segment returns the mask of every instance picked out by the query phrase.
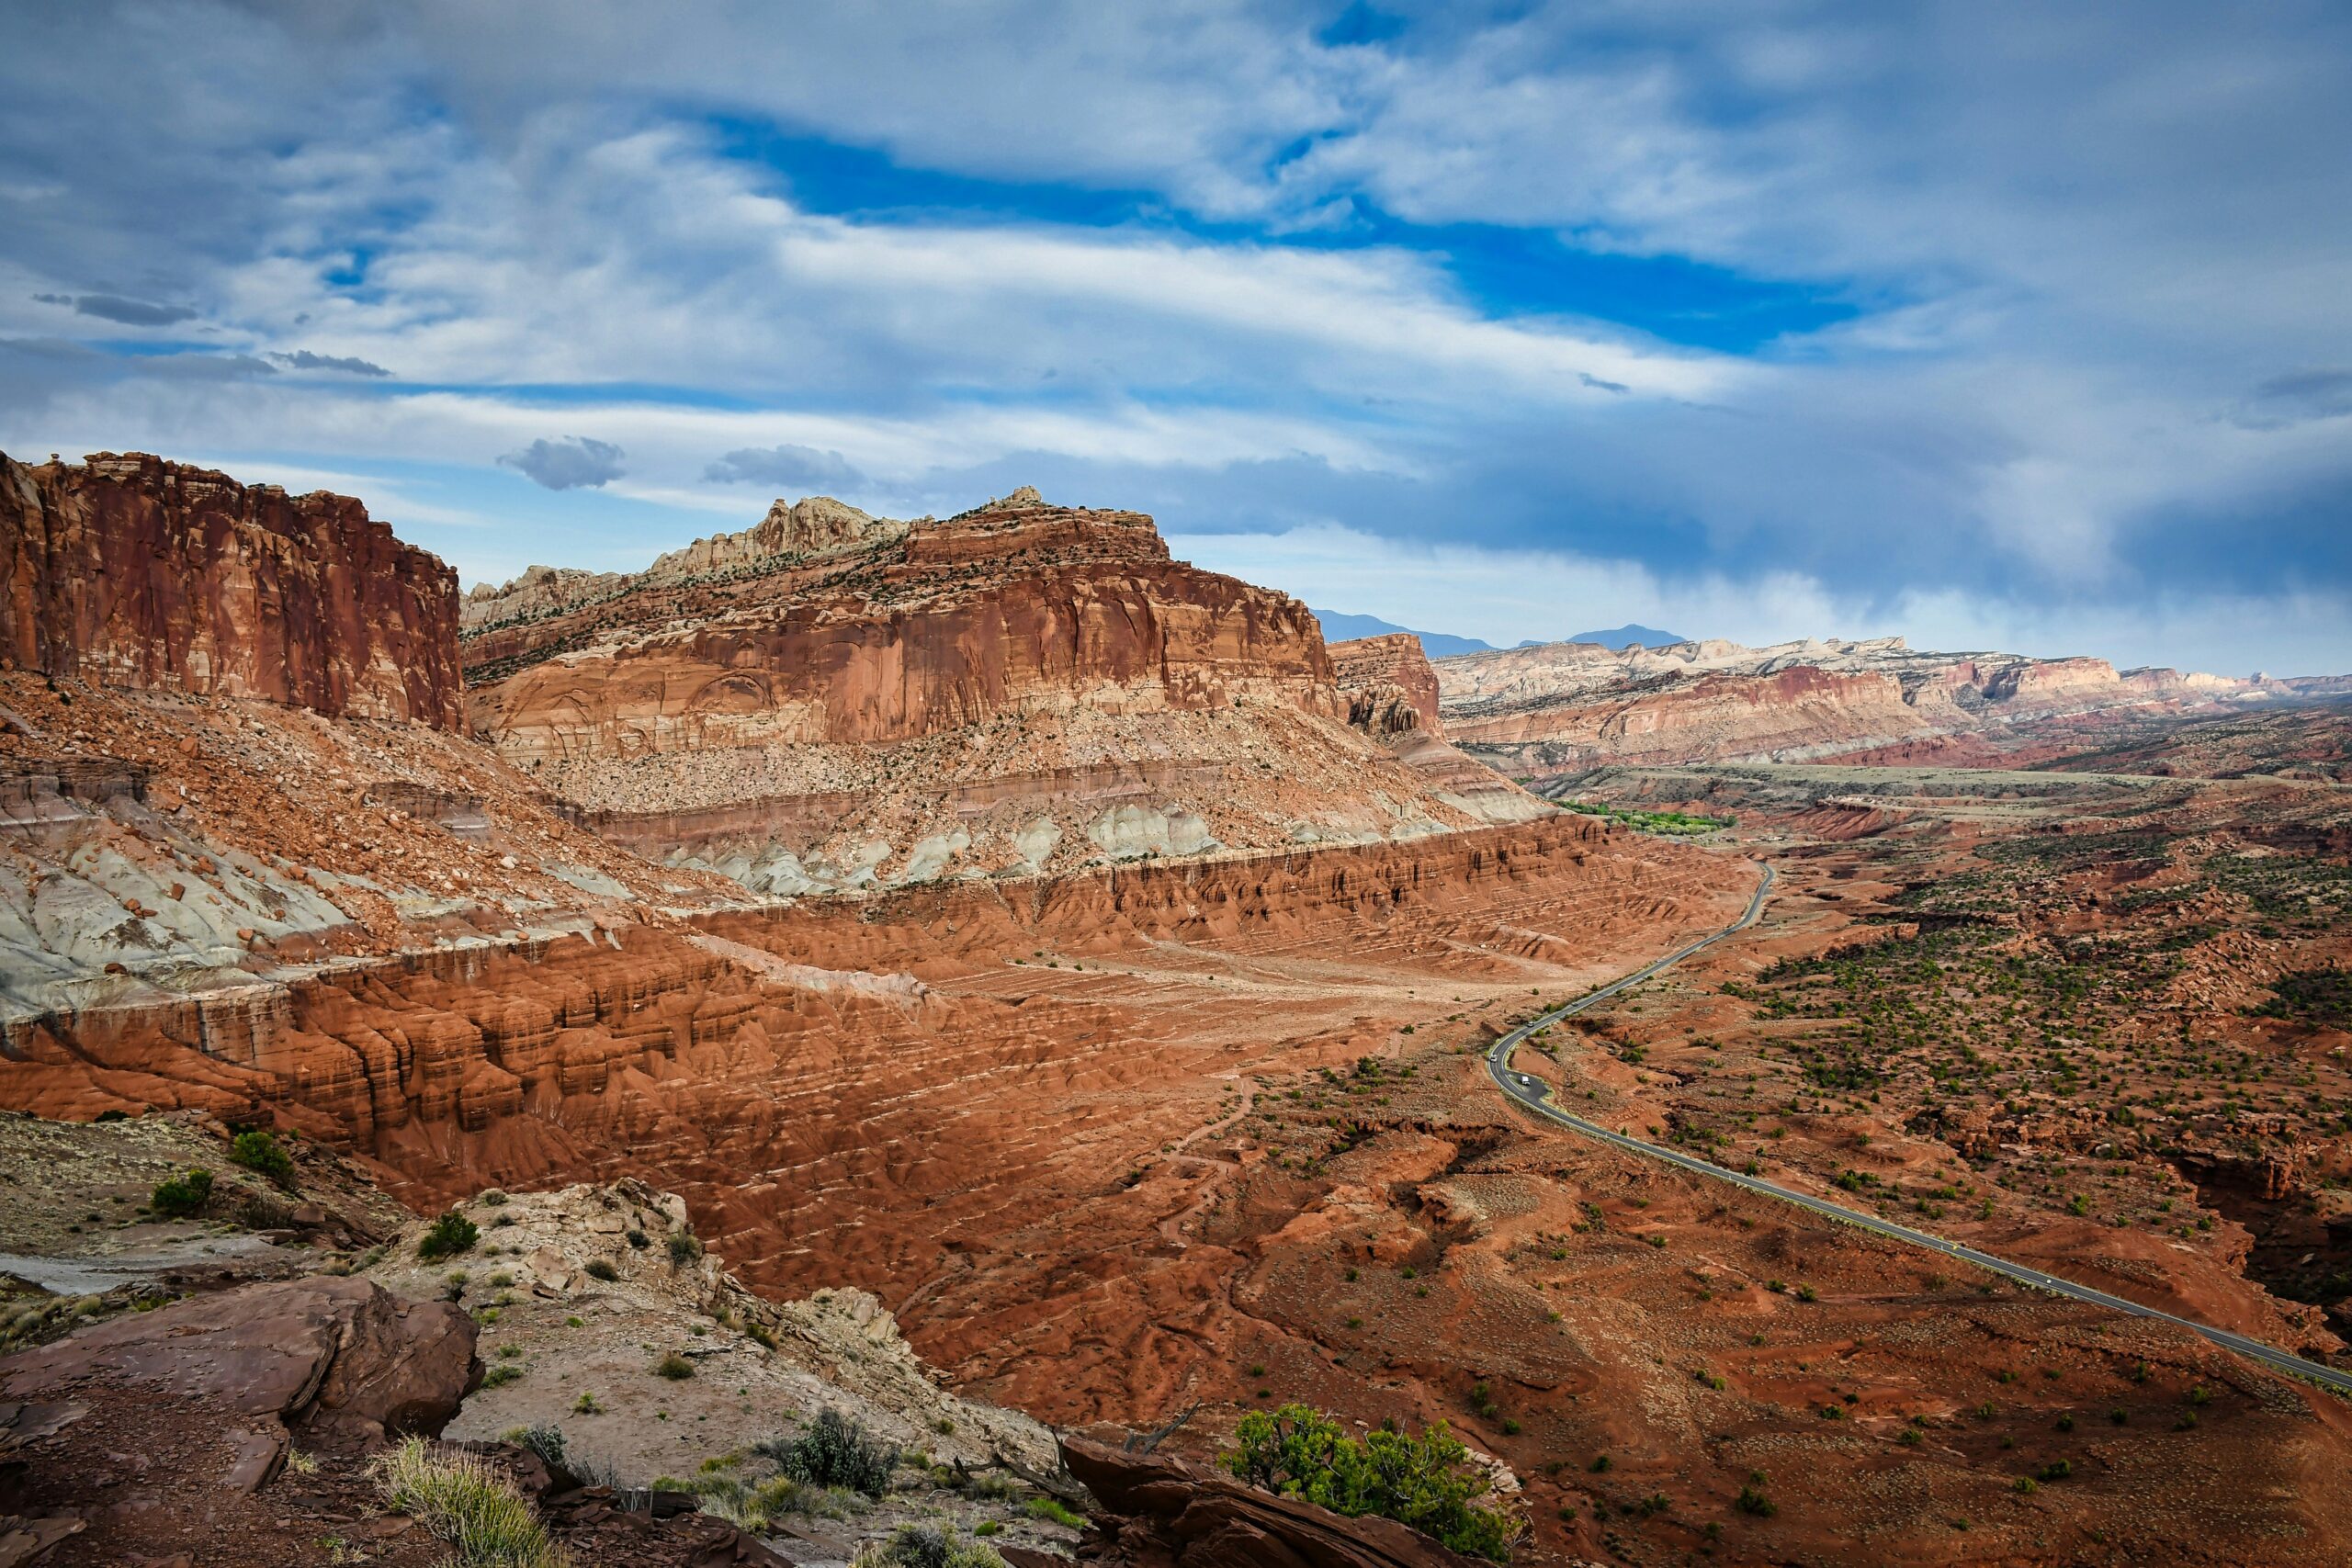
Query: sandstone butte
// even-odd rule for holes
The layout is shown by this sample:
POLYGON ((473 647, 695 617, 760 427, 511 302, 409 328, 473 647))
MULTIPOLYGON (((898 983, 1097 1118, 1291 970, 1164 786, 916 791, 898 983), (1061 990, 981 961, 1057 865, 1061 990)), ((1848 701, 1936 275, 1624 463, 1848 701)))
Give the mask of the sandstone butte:
POLYGON ((1598 765, 1719 761, 1913 761, 1962 765, 2058 753, 2072 730, 2130 714, 2158 716, 2225 712, 2338 691, 2340 678, 2235 679, 2154 667, 2120 671, 2102 659, 1920 652, 1894 637, 1858 641, 1810 640, 1758 649, 1715 639, 1618 652, 1589 644, 1563 643, 1452 657, 1435 663, 1448 738, 1499 766, 1528 773, 1571 772, 1598 765))
MULTIPOLYGON (((825 497, 778 505, 752 530, 697 542, 638 574, 588 576, 537 568, 503 588, 469 594, 463 633, 473 729, 506 761, 603 836, 662 863, 721 871, 758 891, 789 893, 1326 843, 1384 841, 1532 817, 1544 806, 1442 745, 1399 746, 1396 698, 1359 691, 1335 669, 1310 613, 1294 598, 1174 561, 1149 518, 1135 513, 1048 505, 1026 488, 946 520, 877 519, 825 497)), ((1416 648, 1395 649, 1374 685, 1401 674, 1433 697, 1434 682, 1416 648)))
POLYGON ((146 690, 270 699, 334 716, 415 720, 453 731, 464 722, 455 642, 458 610, 455 573, 429 553, 401 543, 356 501, 320 491, 295 498, 276 486, 242 486, 222 474, 136 454, 96 453, 84 463, 28 466, 0 456, 0 655, 20 670, 146 690))

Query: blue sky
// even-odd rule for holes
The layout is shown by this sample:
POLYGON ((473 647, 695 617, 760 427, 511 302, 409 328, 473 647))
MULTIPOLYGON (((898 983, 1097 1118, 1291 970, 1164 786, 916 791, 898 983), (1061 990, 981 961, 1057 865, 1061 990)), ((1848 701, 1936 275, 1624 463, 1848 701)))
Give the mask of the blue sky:
POLYGON ((820 490, 894 515, 950 512, 1026 481, 1057 499, 1151 510, 1183 555, 1341 609, 1506 643, 1632 620, 1749 640, 1905 633, 1917 643, 2297 672, 2352 669, 2352 17, 2343 6, 1726 4, 686 6, 562 0, 326 8, 256 2, 20 10, 0 71, 0 451, 149 449, 290 484, 346 490, 476 581, 541 561, 612 569, 759 515, 772 498, 820 490))

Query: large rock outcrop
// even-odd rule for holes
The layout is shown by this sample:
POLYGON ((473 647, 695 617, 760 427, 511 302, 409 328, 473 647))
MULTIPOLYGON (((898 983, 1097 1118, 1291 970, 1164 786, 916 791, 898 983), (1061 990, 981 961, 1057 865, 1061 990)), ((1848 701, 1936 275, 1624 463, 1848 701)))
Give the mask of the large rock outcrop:
POLYGON ((413 720, 453 730, 462 726, 456 575, 434 556, 401 543, 357 501, 321 491, 296 497, 275 486, 243 486, 223 474, 139 454, 97 453, 81 464, 25 465, 0 456, 0 652, 14 667, 124 687, 273 700, 334 716, 413 720))
POLYGON ((254 1284, 107 1320, 58 1341, 0 1360, 0 1401, 59 1411, 42 1438, 26 1438, 18 1415, 14 1430, 37 1461, 40 1444, 91 1418, 123 1420, 128 1410, 196 1409, 217 1420, 239 1457, 221 1481, 249 1492, 274 1472, 295 1432, 363 1441, 406 1434, 437 1435, 482 1376, 473 1319, 449 1303, 404 1303, 368 1279, 317 1277, 254 1284))
POLYGON ((1282 1498, 1176 1459, 1117 1450, 1075 1436, 1061 1440, 1065 1466, 1103 1506, 1080 1546, 1079 1562, 1132 1568, 1472 1568, 1473 1561, 1391 1519, 1367 1516, 1351 1518, 1310 1504, 1282 1498))
POLYGON ((1329 647, 1339 685, 1349 703, 1349 722, 1382 739, 1414 728, 1442 739, 1439 682, 1417 636, 1402 632, 1336 643, 1329 647))
POLYGON ((909 532, 820 500, 778 509, 749 534, 704 541, 667 558, 587 627, 564 617, 469 638, 469 668, 523 667, 476 695, 476 728, 511 761, 628 761, 652 754, 779 743, 883 743, 915 739, 1028 708, 1205 709, 1260 695, 1333 716, 1332 671, 1310 614, 1289 597, 1172 561, 1150 520, 1137 513, 1061 508, 1012 499, 909 532), (707 581, 675 569, 707 556, 714 570, 757 560, 774 567, 754 583, 707 581))
POLYGON ((775 507, 756 528, 696 543, 620 584, 541 576, 469 603, 466 644, 475 730, 599 832, 655 860, 718 869, 761 892, 796 893, 957 876, 1035 874, 1083 864, 1408 837, 1526 817, 1545 807, 1492 775, 1434 780, 1345 720, 1350 711, 1312 615, 1295 599, 1173 560, 1149 518, 1136 513, 1050 506, 1026 488, 949 519, 894 523, 821 498, 775 507))

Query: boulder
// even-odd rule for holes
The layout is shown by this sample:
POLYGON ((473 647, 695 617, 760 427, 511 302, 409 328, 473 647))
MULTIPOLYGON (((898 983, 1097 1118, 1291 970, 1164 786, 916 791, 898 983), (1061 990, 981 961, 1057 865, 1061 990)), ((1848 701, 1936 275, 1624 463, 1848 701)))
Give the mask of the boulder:
POLYGON ((438 1434, 481 1376, 472 1320, 454 1304, 402 1303, 371 1281, 358 1278, 314 1278, 251 1285, 102 1322, 68 1337, 0 1360, 0 1400, 30 1410, 87 1397, 81 1392, 101 1384, 115 1393, 203 1403, 223 1414, 254 1421, 282 1454, 285 1432, 316 1433, 322 1439, 376 1440, 389 1434, 438 1434))

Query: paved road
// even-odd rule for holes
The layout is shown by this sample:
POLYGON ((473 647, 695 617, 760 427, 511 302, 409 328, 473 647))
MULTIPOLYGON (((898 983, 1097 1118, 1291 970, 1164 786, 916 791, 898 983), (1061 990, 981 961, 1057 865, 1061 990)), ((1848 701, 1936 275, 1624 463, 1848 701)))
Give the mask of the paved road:
POLYGON ((2168 1314, 1879 1217, 1724 1168, 1674 1148, 1644 1141, 1564 1111, 1547 1102, 1548 1085, 1511 1068, 1512 1053, 1534 1031, 1589 1009, 1749 926, 1757 920, 1775 878, 1767 867, 1747 910, 1730 925, 1583 997, 1517 1026, 1496 1042, 1487 1057, 1490 1074, 1503 1092, 1525 1110, 1608 1145, 1803 1208, 1815 1214, 1968 1263, 2035 1289, 2186 1327, 2215 1344, 2284 1374, 2303 1379, 2352 1396, 2352 1373, 2316 1364, 2254 1338, 2168 1314))

